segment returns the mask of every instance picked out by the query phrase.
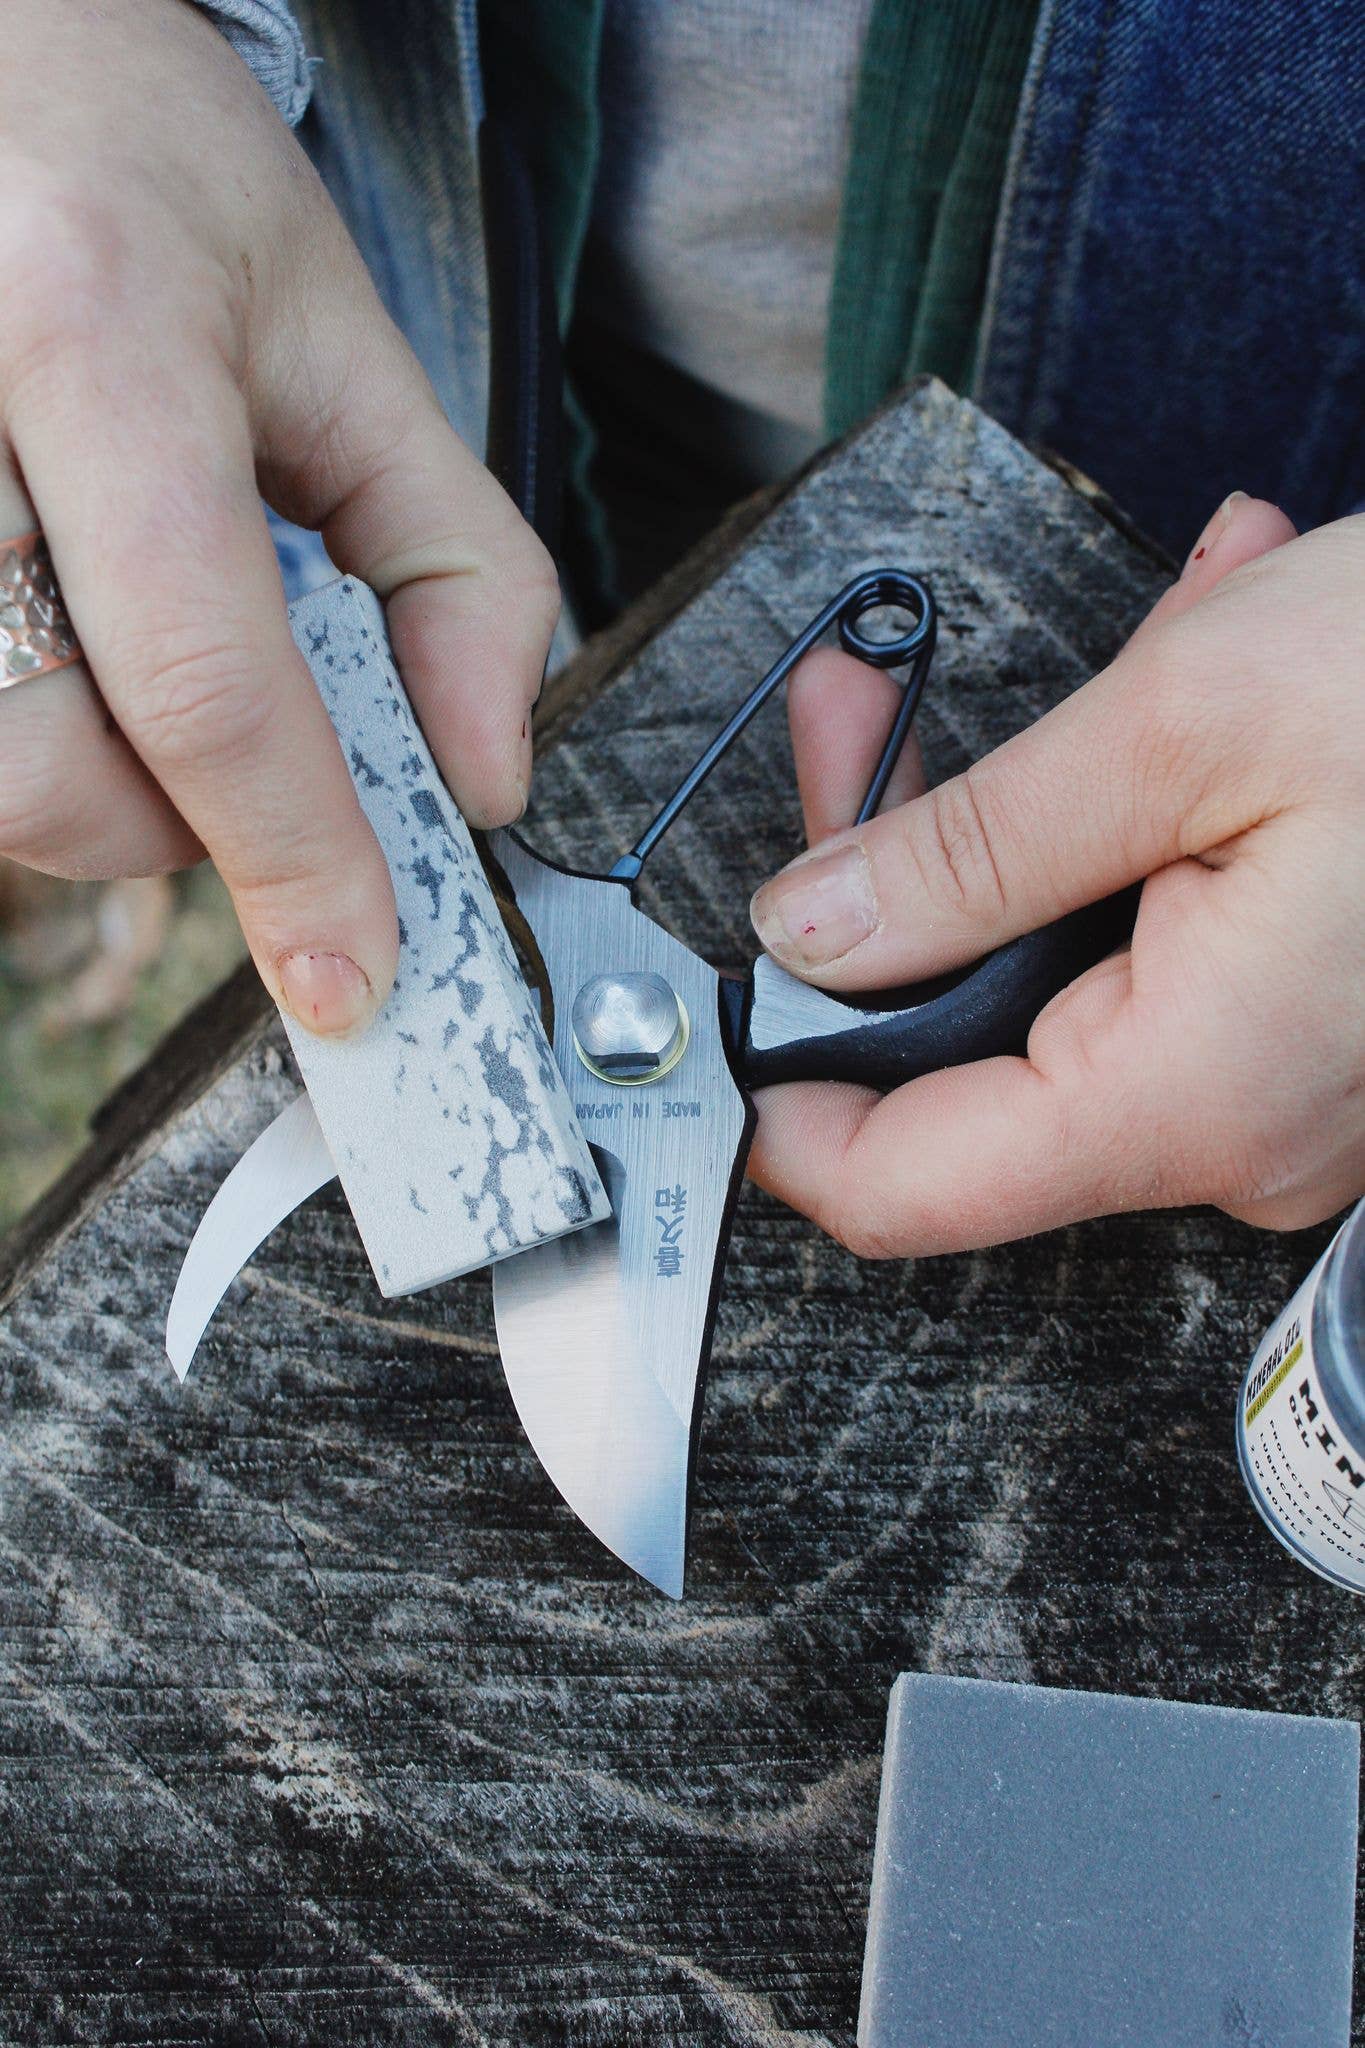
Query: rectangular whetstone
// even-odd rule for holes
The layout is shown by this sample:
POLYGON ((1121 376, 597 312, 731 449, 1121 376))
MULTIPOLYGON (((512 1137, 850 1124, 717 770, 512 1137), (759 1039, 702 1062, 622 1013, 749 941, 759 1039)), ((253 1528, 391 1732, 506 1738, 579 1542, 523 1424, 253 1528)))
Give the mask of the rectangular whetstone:
POLYGON ((393 992, 367 1032, 352 1041, 321 1041, 285 1016, 289 1038, 382 1292, 392 1297, 438 1283, 609 1215, 609 1205, 464 822, 444 785, 394 667, 379 602, 367 587, 347 577, 296 601, 290 623, 338 734, 360 801, 389 862, 399 915, 400 957, 393 992))
POLYGON ((932 1676, 901 1675, 891 1693, 858 2038, 861 2048, 1260 2048, 1349 2048, 1360 1730, 1349 1722, 932 1676))

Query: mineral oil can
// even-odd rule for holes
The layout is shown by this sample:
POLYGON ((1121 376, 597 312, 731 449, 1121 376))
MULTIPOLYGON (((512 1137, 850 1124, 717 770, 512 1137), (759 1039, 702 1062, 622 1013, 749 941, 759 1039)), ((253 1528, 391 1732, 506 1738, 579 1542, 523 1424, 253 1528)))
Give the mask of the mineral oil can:
POLYGON ((1278 1539, 1306 1565, 1339 1585, 1365 1594, 1365 1204, 1362 1200, 1264 1338, 1244 1379, 1238 1404, 1237 1443, 1242 1472, 1256 1506, 1278 1539))

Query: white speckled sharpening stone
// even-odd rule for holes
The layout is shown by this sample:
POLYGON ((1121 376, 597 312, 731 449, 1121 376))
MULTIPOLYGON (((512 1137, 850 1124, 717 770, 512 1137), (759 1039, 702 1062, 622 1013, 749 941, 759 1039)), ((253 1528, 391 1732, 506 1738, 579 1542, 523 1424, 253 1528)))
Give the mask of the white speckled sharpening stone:
POLYGON ((611 1210, 465 825, 441 778, 393 664, 380 604, 369 588, 346 577, 295 602, 290 621, 342 743, 361 803, 390 864, 400 921, 400 958, 394 991, 368 1031, 352 1041, 324 1042, 285 1017, 289 1038, 381 1290, 394 1297, 441 1282, 607 1216, 611 1210))

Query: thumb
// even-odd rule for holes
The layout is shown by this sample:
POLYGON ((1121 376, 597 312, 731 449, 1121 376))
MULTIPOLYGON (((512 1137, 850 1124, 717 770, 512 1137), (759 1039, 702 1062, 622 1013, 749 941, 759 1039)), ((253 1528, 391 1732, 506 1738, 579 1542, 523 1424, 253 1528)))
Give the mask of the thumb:
POLYGON ((835 835, 800 857, 757 891, 750 911, 761 943, 790 971, 836 990, 885 988, 960 966, 1003 942, 1145 877, 1172 860, 1222 844, 1266 815, 1267 724, 1286 714, 1273 682, 1285 659, 1281 603, 1253 582, 1206 610, 1201 601, 1225 574, 1286 541, 1294 530, 1272 507, 1236 498, 1216 513, 1181 578, 1109 667, 1037 723, 932 792, 864 825, 835 835), (1246 747, 1246 733, 1259 727, 1257 747, 1246 747))

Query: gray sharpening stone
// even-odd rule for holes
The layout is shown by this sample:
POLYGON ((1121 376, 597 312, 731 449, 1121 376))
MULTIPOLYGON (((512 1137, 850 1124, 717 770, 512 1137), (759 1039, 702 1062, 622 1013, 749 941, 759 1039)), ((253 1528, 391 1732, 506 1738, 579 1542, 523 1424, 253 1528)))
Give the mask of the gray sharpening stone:
POLYGON ((1349 2048, 1360 1735, 1356 1723, 945 1677, 901 1675, 891 1693, 858 2040, 861 2048, 1349 2048))
POLYGON ((393 993, 368 1030, 353 1041, 321 1041, 285 1017, 291 1044, 381 1290, 390 1297, 438 1283, 609 1215, 611 1209, 465 825, 443 783, 394 667, 379 601, 366 586, 346 577, 300 599, 290 609, 291 626, 338 733, 360 800, 390 866, 400 922, 400 958, 393 993))

